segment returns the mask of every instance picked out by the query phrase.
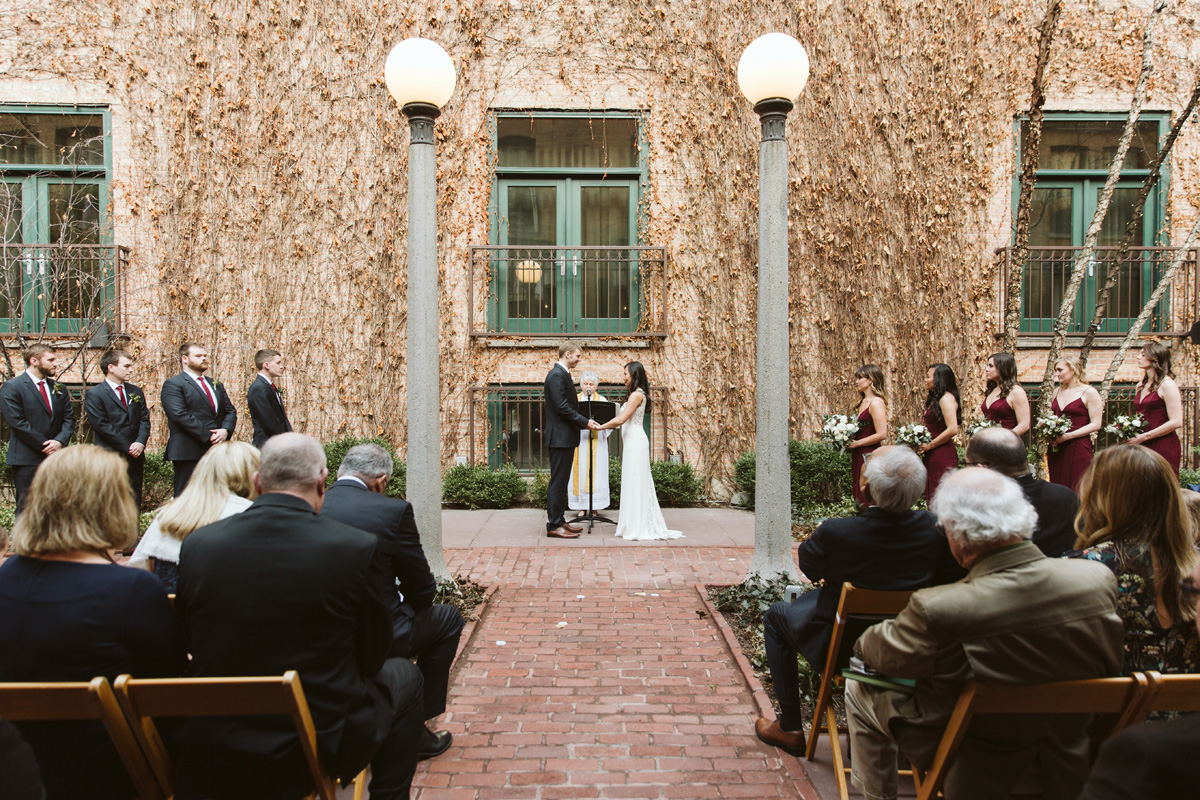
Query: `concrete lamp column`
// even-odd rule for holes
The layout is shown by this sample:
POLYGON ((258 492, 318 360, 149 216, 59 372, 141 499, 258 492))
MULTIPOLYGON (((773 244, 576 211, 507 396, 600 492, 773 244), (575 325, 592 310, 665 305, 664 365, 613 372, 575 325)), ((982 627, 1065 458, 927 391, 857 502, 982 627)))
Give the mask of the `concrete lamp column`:
POLYGON ((387 87, 409 121, 408 177, 406 410, 407 414, 407 498, 412 504, 425 555, 436 579, 451 579, 443 552, 441 517, 442 474, 440 428, 439 307, 436 214, 436 159, 434 123, 453 90, 456 76, 449 56, 438 44, 419 38, 400 42, 389 55, 385 69, 387 87))
POLYGON ((757 316, 755 550, 747 578, 798 577, 792 558, 789 439, 790 427, 790 336, 788 322, 789 274, 788 261, 787 172, 786 117, 808 80, 808 58, 800 42, 785 34, 772 33, 755 40, 744 52, 738 67, 739 86, 762 121, 759 163, 759 227, 757 316))

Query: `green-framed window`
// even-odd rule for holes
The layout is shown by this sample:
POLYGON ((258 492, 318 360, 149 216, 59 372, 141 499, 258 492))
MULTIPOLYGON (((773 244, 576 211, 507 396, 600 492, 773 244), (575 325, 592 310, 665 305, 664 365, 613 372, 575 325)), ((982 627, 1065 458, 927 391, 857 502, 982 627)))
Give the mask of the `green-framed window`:
POLYGON ((0 104, 0 231, 0 331, 67 333, 79 331, 96 318, 105 315, 111 303, 118 255, 113 243, 108 210, 112 156, 110 111, 104 107, 24 105, 0 104))
POLYGON ((507 250, 495 260, 489 326, 518 334, 627 333, 638 329, 640 197, 646 174, 645 149, 640 115, 632 112, 524 111, 496 111, 492 117, 495 172, 492 198, 490 243, 507 250))
MULTIPOLYGON (((1052 332, 1078 248, 1082 247, 1125 122, 1126 114, 1047 112, 1043 125, 1037 179, 1031 203, 1029 249, 1022 289, 1022 333, 1052 332)), ((1166 112, 1141 113, 1097 242, 1098 249, 1080 290, 1070 331, 1081 332, 1093 316, 1098 295, 1112 269, 1120 271, 1100 333, 1125 332, 1151 293, 1163 265, 1162 253, 1156 250, 1163 227, 1168 180, 1166 163, 1146 203, 1132 252, 1121 265, 1112 261, 1132 214, 1138 192, 1158 152, 1159 143, 1169 130, 1170 120, 1166 112)), ((1013 178, 1013 220, 1020 192, 1019 174, 1020 152, 1026 143, 1028 120, 1018 119, 1016 125, 1018 171, 1013 178)))

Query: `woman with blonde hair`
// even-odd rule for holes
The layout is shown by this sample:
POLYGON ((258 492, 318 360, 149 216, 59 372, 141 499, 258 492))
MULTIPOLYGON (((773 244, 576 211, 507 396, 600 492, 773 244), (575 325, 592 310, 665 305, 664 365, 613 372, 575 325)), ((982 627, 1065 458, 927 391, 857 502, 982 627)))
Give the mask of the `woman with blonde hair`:
POLYGON ((243 442, 225 442, 212 447, 198 462, 188 485, 180 495, 162 507, 131 557, 131 565, 151 569, 162 581, 169 592, 174 592, 178 577, 179 552, 184 539, 196 529, 248 509, 256 496, 252 477, 258 469, 260 455, 258 449, 243 442))
MULTIPOLYGON (((138 516, 123 457, 92 445, 77 445, 53 453, 39 466, 13 531, 14 554, 0 568, 0 681, 27 682, 89 681, 100 675, 112 680, 125 672, 141 678, 181 675, 186 662, 182 634, 162 583, 148 573, 114 564, 110 553, 130 547, 137 539, 138 516)), ((18 725, 37 756, 48 798, 131 798, 134 788, 101 725, 94 722, 37 722, 18 725)))
POLYGON ((1138 385, 1134 405, 1135 411, 1143 415, 1146 421, 1146 431, 1130 439, 1128 443, 1147 447, 1163 456, 1178 477, 1181 459, 1181 444, 1176 430, 1182 426, 1183 413, 1181 394, 1172 374, 1170 350, 1160 342, 1150 342, 1145 345, 1137 356, 1137 366, 1143 370, 1143 377, 1138 385))
POLYGON ((1052 399, 1051 408, 1055 414, 1067 417, 1071 424, 1070 430, 1052 442, 1052 448, 1047 457, 1049 480, 1078 492, 1080 481, 1091 463, 1094 451, 1091 434, 1101 428, 1103 404, 1098 392, 1087 383, 1082 364, 1076 356, 1059 359, 1055 367, 1055 377, 1059 384, 1052 399))
POLYGON ((1118 611, 1125 625, 1125 674, 1152 669, 1164 673, 1193 673, 1200 670, 1200 645, 1195 624, 1196 608, 1183 600, 1179 583, 1194 571, 1198 558, 1191 531, 1191 521, 1177 481, 1165 459, 1145 447, 1121 445, 1101 450, 1081 483, 1081 506, 1076 521, 1077 543, 1081 557, 1100 562, 1114 572, 1119 584, 1118 611))
POLYGON ((882 370, 876 364, 867 364, 859 367, 854 374, 855 384, 859 397, 854 412, 860 426, 853 440, 847 444, 847 449, 851 450, 852 488, 855 501, 861 504, 865 501, 860 485, 861 472, 869 455, 878 449, 888 435, 886 396, 882 370))

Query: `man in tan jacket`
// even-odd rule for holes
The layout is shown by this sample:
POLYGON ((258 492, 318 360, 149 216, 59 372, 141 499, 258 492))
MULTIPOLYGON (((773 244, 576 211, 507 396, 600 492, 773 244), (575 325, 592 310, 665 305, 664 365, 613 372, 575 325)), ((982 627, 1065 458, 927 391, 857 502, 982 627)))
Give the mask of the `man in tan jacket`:
MULTIPOLYGON (((1098 564, 1046 558, 1030 540, 1037 516, 1014 480, 983 468, 966 468, 945 479, 932 503, 956 560, 970 572, 958 583, 918 591, 898 617, 868 629, 855 645, 855 653, 869 669, 886 676, 916 680, 912 695, 849 680, 846 693, 853 764, 852 780, 869 800, 889 800, 897 795, 897 757, 900 749, 917 765, 928 768, 962 686, 968 680, 1018 684, 1115 676, 1122 665, 1123 627, 1116 610, 1117 584, 1112 573, 1098 564)), ((948 800, 984 800, 1007 797, 1037 755, 1044 800, 1076 798, 1088 771, 1086 717, 1016 717, 1008 715, 974 720, 943 790, 948 800)))

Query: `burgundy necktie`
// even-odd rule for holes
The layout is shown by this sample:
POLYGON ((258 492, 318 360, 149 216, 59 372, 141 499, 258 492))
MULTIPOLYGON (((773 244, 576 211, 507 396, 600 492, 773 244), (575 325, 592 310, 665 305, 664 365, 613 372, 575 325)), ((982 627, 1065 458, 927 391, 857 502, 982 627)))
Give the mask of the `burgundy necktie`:
POLYGON ((212 406, 215 414, 216 410, 216 404, 214 398, 207 385, 207 382, 201 377, 199 381, 202 388, 209 401, 212 406))
POLYGON ((123 386, 117 386, 116 388, 120 399, 124 407, 128 409, 128 403, 126 397, 124 393, 123 386))
POLYGON ((39 389, 48 411, 53 415, 53 410, 44 381, 38 381, 39 389))

